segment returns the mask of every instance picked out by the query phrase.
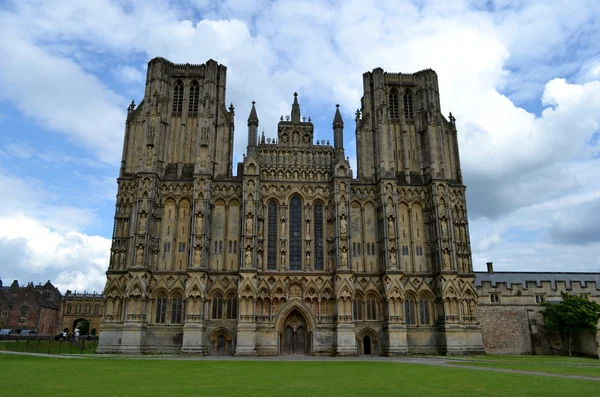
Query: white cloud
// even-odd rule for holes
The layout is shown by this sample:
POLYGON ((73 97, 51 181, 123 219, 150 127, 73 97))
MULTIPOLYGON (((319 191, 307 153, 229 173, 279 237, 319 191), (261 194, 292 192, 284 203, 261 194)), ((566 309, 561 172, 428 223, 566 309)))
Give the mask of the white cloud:
MULTIPOLYGON (((362 73, 379 66, 391 72, 412 72, 428 67, 435 69, 439 77, 442 112, 452 111, 457 118, 463 171, 468 188, 474 258, 517 269, 557 266, 567 253, 574 256, 569 262, 587 270, 591 262, 580 252, 548 241, 552 220, 566 202, 576 204, 591 198, 599 180, 593 179, 595 165, 588 160, 592 153, 584 147, 600 124, 600 87, 593 29, 598 26, 598 2, 581 0, 558 5, 545 2, 504 2, 434 1, 416 5, 407 1, 386 2, 364 1, 323 2, 317 1, 187 1, 205 18, 199 21, 192 10, 159 0, 123 4, 106 0, 96 2, 58 1, 18 1, 12 7, 14 13, 0 11, 0 57, 7 60, 0 71, 0 88, 23 113, 51 130, 60 131, 105 163, 118 164, 121 150, 123 125, 128 101, 115 94, 102 79, 103 70, 112 70, 121 78, 134 84, 143 81, 143 73, 131 58, 162 56, 174 62, 204 63, 210 57, 228 66, 227 96, 236 107, 235 161, 240 159, 246 144, 246 119, 252 100, 256 100, 260 126, 268 137, 274 137, 280 114, 289 114, 293 91, 299 91, 303 114, 311 113, 320 137, 332 140, 331 127, 335 103, 340 103, 345 121, 346 150, 354 165, 353 120, 362 90, 362 73), (528 111, 517 104, 525 100, 545 107, 543 112, 528 111), (575 156, 586 159, 575 166, 571 161, 575 156)), ((66 209, 71 215, 72 230, 80 230, 75 217, 93 223, 93 214, 86 214, 84 209, 66 209)), ((600 250, 593 242, 585 255, 599 256, 600 250)), ((62 275, 64 280, 82 277, 73 270, 62 275)), ((38 203, 25 193, 24 202, 38 203)), ((67 229, 59 233, 68 242, 67 229)))

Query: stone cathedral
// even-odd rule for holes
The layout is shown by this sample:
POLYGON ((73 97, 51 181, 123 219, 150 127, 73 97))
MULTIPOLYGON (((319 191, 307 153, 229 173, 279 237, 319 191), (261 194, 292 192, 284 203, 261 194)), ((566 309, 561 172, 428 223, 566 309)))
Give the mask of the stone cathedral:
POLYGON ((343 148, 344 125, 339 108, 332 108, 334 141, 315 140, 312 120, 302 116, 298 95, 294 93, 290 114, 279 120, 276 139, 258 133, 260 107, 253 102, 247 119, 248 151, 233 176, 234 107, 226 105, 226 67, 212 60, 200 65, 174 64, 160 57, 149 61, 143 102, 128 108, 110 258, 104 295, 106 300, 98 352, 147 353, 153 352, 210 355, 359 355, 462 354, 483 352, 472 266, 464 186, 462 182, 455 118, 442 116, 436 74, 432 69, 410 74, 384 72, 380 67, 363 75, 363 96, 354 121, 357 152, 357 176, 353 174, 343 148))

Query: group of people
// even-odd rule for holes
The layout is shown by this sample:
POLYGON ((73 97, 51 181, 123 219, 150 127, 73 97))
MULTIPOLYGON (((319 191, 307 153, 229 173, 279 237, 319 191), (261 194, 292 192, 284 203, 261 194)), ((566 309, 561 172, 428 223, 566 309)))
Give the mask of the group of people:
POLYGON ((68 332, 68 328, 66 328, 60 332, 59 333, 56 337, 56 340, 63 341, 76 341, 78 340, 80 335, 80 331, 78 327, 76 327, 74 331, 72 333, 68 332))

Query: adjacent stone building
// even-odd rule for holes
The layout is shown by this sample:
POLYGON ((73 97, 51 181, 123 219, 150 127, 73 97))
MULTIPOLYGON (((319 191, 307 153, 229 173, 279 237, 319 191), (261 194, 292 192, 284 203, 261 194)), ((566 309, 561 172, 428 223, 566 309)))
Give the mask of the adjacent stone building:
POLYGON ((62 313, 61 306, 62 295, 58 289, 52 285, 50 281, 43 285, 39 284, 35 286, 30 282, 27 286, 21 287, 16 279, 10 286, 3 286, 0 280, 0 328, 5 329, 11 329, 15 331, 26 330, 34 330, 41 334, 52 334, 56 333, 60 330, 62 313))
POLYGON ((101 321, 104 311, 104 300, 102 294, 94 292, 92 293, 83 292, 83 293, 74 292, 67 290, 62 302, 63 309, 62 328, 71 332, 77 327, 79 327, 81 334, 98 335, 101 321))
POLYGON ((363 96, 352 127, 357 147, 357 174, 354 178, 343 147, 344 123, 339 108, 332 108, 333 141, 315 140, 312 120, 302 116, 298 96, 295 92, 290 114, 280 119, 275 139, 259 135, 259 111, 253 102, 247 122, 247 154, 233 176, 234 107, 226 107, 226 67, 212 60, 200 65, 176 64, 158 57, 149 62, 143 102, 129 106, 118 186, 111 255, 104 294, 106 301, 98 352, 176 352, 219 355, 346 355, 369 354, 394 355, 413 353, 459 354, 483 352, 469 239, 468 222, 454 118, 442 116, 436 72, 427 69, 413 74, 388 73, 379 68, 363 75, 363 96))
MULTIPOLYGON (((479 299, 478 316, 482 329, 483 343, 487 354, 566 354, 566 349, 559 336, 546 332, 541 311, 545 302, 560 301, 562 292, 585 297, 600 304, 600 273, 571 273, 548 272, 498 272, 493 270, 493 264, 488 262, 488 272, 475 272, 476 278, 475 286, 479 299)), ((600 358, 600 329, 598 332, 584 331, 577 334, 575 349, 577 353, 600 358)))

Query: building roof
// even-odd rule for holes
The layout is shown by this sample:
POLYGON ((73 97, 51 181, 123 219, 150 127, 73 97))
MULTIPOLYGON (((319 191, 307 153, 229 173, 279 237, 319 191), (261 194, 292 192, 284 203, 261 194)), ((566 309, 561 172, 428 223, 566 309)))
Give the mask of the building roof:
POLYGON ((565 282, 567 289, 571 289, 571 283, 576 282, 582 285, 591 282, 595 283, 597 289, 600 289, 600 273, 586 273, 564 272, 474 272, 476 277, 475 282, 475 287, 481 287, 483 282, 490 282, 493 288, 499 283, 505 283, 509 289, 514 284, 520 284, 523 288, 527 288, 527 283, 535 283, 537 287, 541 287, 543 282, 550 282, 554 290, 557 282, 565 282))

